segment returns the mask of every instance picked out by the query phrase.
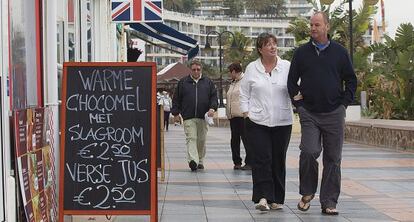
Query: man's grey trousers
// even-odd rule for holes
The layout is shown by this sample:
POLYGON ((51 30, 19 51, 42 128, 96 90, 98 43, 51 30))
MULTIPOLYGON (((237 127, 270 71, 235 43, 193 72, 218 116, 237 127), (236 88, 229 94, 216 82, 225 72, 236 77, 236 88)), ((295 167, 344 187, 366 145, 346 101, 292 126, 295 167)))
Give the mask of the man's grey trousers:
POLYGON ((320 195, 320 201, 322 209, 333 207, 335 208, 339 198, 341 183, 341 164, 343 140, 344 136, 345 112, 345 107, 341 104, 338 108, 331 112, 325 113, 316 113, 310 112, 303 107, 298 107, 298 111, 300 119, 302 138, 301 136, 299 171, 300 187, 299 191, 301 195, 311 195, 316 193, 318 184, 318 164, 317 159, 320 155, 323 148, 323 168, 320 195))

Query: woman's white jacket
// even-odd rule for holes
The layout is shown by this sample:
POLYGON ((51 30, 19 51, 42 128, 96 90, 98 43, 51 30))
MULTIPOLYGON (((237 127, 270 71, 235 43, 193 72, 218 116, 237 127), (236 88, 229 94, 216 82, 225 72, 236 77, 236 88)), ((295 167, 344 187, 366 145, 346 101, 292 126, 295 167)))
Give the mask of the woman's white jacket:
POLYGON ((287 80, 290 66, 290 62, 277 57, 277 66, 271 71, 271 75, 265 72, 265 68, 262 63, 260 58, 252 62, 246 67, 245 74, 240 84, 240 108, 242 113, 247 112, 249 119, 257 124, 271 127, 278 126, 291 125, 293 114, 291 101, 287 89, 287 80))

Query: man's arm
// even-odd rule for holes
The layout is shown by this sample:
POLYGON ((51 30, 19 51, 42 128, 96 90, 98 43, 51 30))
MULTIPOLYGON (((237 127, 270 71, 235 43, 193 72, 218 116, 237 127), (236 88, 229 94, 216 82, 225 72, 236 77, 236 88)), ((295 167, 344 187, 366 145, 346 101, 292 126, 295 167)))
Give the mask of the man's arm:
POLYGON ((181 111, 181 93, 182 81, 180 80, 177 85, 172 101, 172 104, 171 113, 175 116, 179 115, 181 111))
POLYGON ((300 77, 299 67, 298 60, 297 50, 296 50, 293 56, 290 67, 288 77, 287 86, 290 97, 294 106, 296 107, 300 106, 303 101, 303 97, 300 93, 300 88, 298 84, 298 81, 300 77))
POLYGON ((352 103, 354 99, 357 86, 357 78, 353 68, 352 63, 348 54, 346 52, 346 57, 344 66, 343 67, 341 75, 342 75, 342 80, 344 81, 344 85, 345 87, 341 103, 346 107, 351 103, 352 103))
POLYGON ((245 75, 244 76, 240 81, 240 95, 239 99, 240 103, 240 109, 242 113, 244 118, 248 118, 249 104, 251 94, 250 87, 249 83, 250 75, 253 75, 250 70, 250 66, 248 66, 245 71, 245 75))
POLYGON ((210 105, 210 109, 217 110, 218 106, 218 103, 217 90, 212 80, 210 80, 210 99, 209 103, 210 105))

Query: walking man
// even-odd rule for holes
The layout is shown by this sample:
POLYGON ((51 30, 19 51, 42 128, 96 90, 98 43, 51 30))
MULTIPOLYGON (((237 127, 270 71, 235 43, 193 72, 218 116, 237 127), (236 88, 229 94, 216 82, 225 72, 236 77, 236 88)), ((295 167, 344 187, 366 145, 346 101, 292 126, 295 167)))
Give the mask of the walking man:
POLYGON ((341 181, 341 164, 345 116, 346 108, 353 100, 357 85, 357 81, 350 58, 345 48, 329 38, 328 34, 329 28, 329 21, 327 15, 323 12, 317 12, 310 18, 311 40, 297 49, 293 57, 288 78, 288 88, 291 99, 299 114, 302 134, 300 146, 301 151, 299 165, 300 193, 302 197, 297 206, 299 210, 307 211, 316 192, 318 184, 318 164, 317 159, 323 150, 323 168, 320 195, 320 201, 323 215, 338 215, 336 207, 340 193, 341 181))
POLYGON ((184 129, 186 137, 187 155, 187 160, 191 171, 195 171, 198 169, 204 169, 203 161, 205 156, 206 150, 205 144, 208 128, 205 116, 213 117, 214 113, 217 108, 217 91, 213 82, 207 77, 202 75, 202 65, 199 61, 193 60, 190 65, 191 70, 191 74, 181 79, 178 83, 173 99, 173 105, 171 112, 174 116, 174 122, 180 121, 179 116, 180 113, 184 121, 184 129))

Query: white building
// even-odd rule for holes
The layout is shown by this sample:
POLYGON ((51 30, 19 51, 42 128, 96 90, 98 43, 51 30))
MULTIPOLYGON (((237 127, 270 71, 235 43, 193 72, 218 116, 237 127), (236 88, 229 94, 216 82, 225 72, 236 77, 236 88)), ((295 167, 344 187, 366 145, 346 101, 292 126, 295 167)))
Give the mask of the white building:
MULTIPOLYGON (((225 0, 199 0, 199 7, 194 11, 194 15, 200 16, 213 17, 227 17, 225 11, 229 9, 225 5, 225 0)), ((286 17, 295 17, 299 15, 306 15, 309 13, 311 6, 306 0, 285 0, 286 11, 286 17)), ((252 18, 256 16, 252 10, 242 7, 244 8, 240 17, 245 18, 252 18)))
MULTIPOLYGON (((169 26, 197 40, 200 46, 200 51, 197 57, 198 59, 207 64, 217 67, 219 63, 219 49, 218 38, 213 34, 209 34, 209 42, 213 50, 205 52, 204 47, 206 43, 207 35, 209 32, 214 31, 221 32, 225 30, 233 32, 241 32, 247 37, 254 39, 262 32, 267 32, 275 34, 278 39, 279 50, 282 52, 289 49, 294 46, 294 36, 285 34, 286 29, 289 25, 289 20, 253 19, 245 19, 241 18, 237 19, 219 18, 210 18, 195 16, 174 12, 164 11, 164 23, 169 26)), ((170 51, 166 49, 162 49, 156 46, 147 46, 147 60, 151 60, 156 62, 158 66, 163 67, 173 62, 183 61, 183 56, 170 51)), ((250 47, 251 51, 254 47, 254 40, 253 43, 250 47)))
MULTIPOLYGON (((278 39, 279 52, 282 53, 290 49, 294 46, 294 36, 285 33, 289 25, 289 21, 294 17, 299 16, 309 16, 313 7, 305 0, 286 0, 287 18, 273 19, 255 18, 252 11, 245 9, 243 14, 238 18, 230 18, 225 15, 225 8, 222 0, 200 0, 200 6, 194 11, 194 15, 185 14, 174 12, 164 10, 164 23, 173 28, 197 40, 200 46, 200 51, 197 57, 203 62, 217 68, 219 64, 219 48, 218 37, 214 34, 209 32, 215 31, 220 32, 226 30, 232 32, 240 32, 253 40, 247 50, 254 50, 254 39, 262 32, 267 32, 275 34, 278 39), (208 41, 211 45, 212 51, 205 51, 204 48, 207 39, 207 35, 209 35, 208 41)), ((183 62, 186 58, 169 50, 160 48, 153 45, 147 45, 146 54, 147 60, 156 62, 159 67, 164 67, 170 63, 179 62, 183 62)), ((227 34, 223 34, 223 37, 231 37, 227 34)))
MULTIPOLYGON (((233 32, 241 32, 247 37, 254 39, 262 32, 267 32, 275 34, 277 36, 279 49, 282 52, 289 49, 294 46, 294 36, 286 34, 286 29, 289 25, 289 20, 285 19, 264 19, 242 18, 233 19, 227 18, 219 18, 196 16, 174 12, 164 11, 164 23, 169 26, 197 40, 200 46, 200 51, 197 57, 204 63, 217 67, 219 63, 219 48, 218 39, 215 34, 209 34, 209 42, 214 51, 205 51, 204 47, 206 43, 207 34, 213 31, 221 32, 225 30, 233 32)), ((170 51, 166 49, 162 49, 156 46, 147 46, 147 60, 151 60, 156 62, 158 66, 163 67, 173 62, 183 61, 183 56, 170 51)), ((249 48, 253 51, 254 45, 254 40, 249 48)))
MULTIPOLYGON (((254 50, 254 40, 261 32, 267 32, 275 34, 278 39, 278 45, 279 53, 282 54, 294 46, 294 36, 285 32, 289 26, 289 22, 297 16, 309 17, 312 13, 313 6, 305 0, 286 0, 286 18, 273 19, 261 18, 256 18, 252 11, 247 9, 237 18, 231 18, 225 15, 226 8, 223 0, 200 0, 198 8, 194 11, 194 15, 180 13, 164 10, 164 23, 169 26, 197 40, 200 47, 200 51, 196 57, 205 63, 214 67, 219 67, 219 46, 218 39, 215 34, 209 33, 213 31, 221 32, 225 30, 233 32, 240 32, 253 40, 247 50, 254 50), (208 52, 204 50, 208 34, 209 34, 208 40, 213 50, 208 52)), ((187 58, 170 50, 147 44, 146 49, 146 56, 148 61, 155 61, 159 68, 165 67, 169 64, 177 62, 184 62, 187 58)), ((372 25, 363 37, 366 44, 368 45, 372 44, 372 25)), ((166 45, 156 40, 154 42, 159 45, 166 45)), ((224 37, 232 37, 228 34, 223 34, 224 37)), ((379 36, 382 38, 383 34, 380 30, 379 36)), ((223 64, 224 69, 227 64, 223 64)))

